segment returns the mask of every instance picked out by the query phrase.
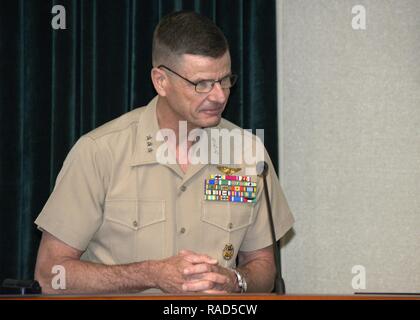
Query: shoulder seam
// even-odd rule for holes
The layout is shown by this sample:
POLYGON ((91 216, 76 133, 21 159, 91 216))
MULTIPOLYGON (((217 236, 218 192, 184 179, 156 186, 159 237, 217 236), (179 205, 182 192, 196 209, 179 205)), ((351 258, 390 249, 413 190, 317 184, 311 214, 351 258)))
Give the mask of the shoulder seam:
MULTIPOLYGON (((112 130, 108 132, 103 133, 97 136, 92 135, 92 131, 85 134, 84 136, 88 137, 93 140, 95 141, 106 136, 114 133, 117 132, 123 131, 130 127, 132 125, 136 123, 138 124, 139 120, 138 119, 134 120, 133 120, 130 122, 125 126, 121 128, 117 128, 112 130)), ((95 131, 96 129, 92 130, 95 131)))

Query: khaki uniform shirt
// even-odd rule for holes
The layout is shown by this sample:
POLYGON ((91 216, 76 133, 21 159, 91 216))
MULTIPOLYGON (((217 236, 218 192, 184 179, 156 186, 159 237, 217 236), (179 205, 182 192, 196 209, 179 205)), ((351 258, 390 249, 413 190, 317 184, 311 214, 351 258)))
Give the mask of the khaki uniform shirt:
MULTIPOLYGON (((204 182, 213 174, 222 174, 216 165, 208 164, 190 165, 185 175, 176 164, 159 164, 156 159, 156 154, 165 142, 156 140, 158 129, 155 98, 145 107, 136 109, 96 129, 80 138, 68 155, 57 178, 55 187, 49 199, 35 222, 41 230, 45 230, 72 247, 83 251, 82 260, 111 265, 166 258, 186 249, 206 254, 217 259, 222 266, 233 268, 238 251, 251 251, 263 248, 272 244, 266 203, 264 198, 261 178, 252 175, 252 180, 257 182, 257 203, 242 203, 204 200, 204 182)), ((268 186, 273 211, 277 240, 292 226, 293 219, 271 162, 267 155, 265 159, 269 164, 268 186)), ((238 127, 223 119, 217 128, 233 129, 238 127)), ((242 170, 235 175, 246 175, 242 170)))

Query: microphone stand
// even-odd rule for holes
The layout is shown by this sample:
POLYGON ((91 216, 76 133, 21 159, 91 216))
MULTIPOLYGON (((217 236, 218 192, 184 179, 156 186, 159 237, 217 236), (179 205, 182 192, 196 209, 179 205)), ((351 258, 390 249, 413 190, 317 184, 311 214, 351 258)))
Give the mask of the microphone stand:
POLYGON ((263 166, 262 170, 259 168, 261 172, 259 176, 263 178, 264 189, 264 193, 267 206, 271 233, 273 245, 273 250, 275 261, 276 268, 275 289, 276 294, 283 295, 285 294, 285 285, 284 281, 282 277, 281 266, 281 258, 280 247, 276 240, 274 224, 271 206, 270 202, 266 177, 268 173, 268 165, 264 160, 263 164, 257 163, 257 173, 259 171, 258 166, 264 165, 263 166))

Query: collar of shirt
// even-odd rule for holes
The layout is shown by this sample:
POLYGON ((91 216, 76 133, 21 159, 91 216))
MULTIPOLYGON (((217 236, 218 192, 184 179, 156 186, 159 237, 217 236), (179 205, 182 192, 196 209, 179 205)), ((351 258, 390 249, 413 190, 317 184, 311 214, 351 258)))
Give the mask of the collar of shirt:
POLYGON ((140 165, 157 163, 156 154, 156 150, 164 143, 161 141, 157 141, 156 138, 157 133, 159 130, 156 114, 156 105, 158 97, 154 97, 145 108, 144 111, 140 113, 137 129, 137 134, 134 143, 134 151, 132 156, 131 165, 134 166, 140 165))
MULTIPOLYGON (((157 150, 166 142, 157 140, 156 138, 160 129, 158 123, 156 113, 156 107, 158 96, 156 96, 145 108, 143 112, 140 113, 136 137, 134 143, 134 150, 131 161, 131 166, 138 166, 142 165, 155 164, 159 163, 157 160, 157 150)), ((178 175, 183 178, 184 181, 190 178, 209 164, 204 163, 194 164, 190 164, 186 174, 183 173, 178 164, 161 164, 168 167, 178 175)), ((201 135, 205 133, 210 137, 210 128, 205 128, 201 135)), ((210 151, 211 147, 209 142, 209 152, 214 152, 214 150, 210 151)), ((220 128, 220 125, 219 125, 213 128, 220 128)))

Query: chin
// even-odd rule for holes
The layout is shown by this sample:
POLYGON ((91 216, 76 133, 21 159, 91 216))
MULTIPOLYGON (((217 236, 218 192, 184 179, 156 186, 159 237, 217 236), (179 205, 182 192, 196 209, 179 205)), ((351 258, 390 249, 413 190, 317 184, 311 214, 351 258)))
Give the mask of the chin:
POLYGON ((221 116, 216 116, 218 117, 213 117, 205 119, 201 121, 200 122, 200 127, 204 128, 217 126, 220 122, 221 120, 221 116))

